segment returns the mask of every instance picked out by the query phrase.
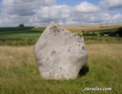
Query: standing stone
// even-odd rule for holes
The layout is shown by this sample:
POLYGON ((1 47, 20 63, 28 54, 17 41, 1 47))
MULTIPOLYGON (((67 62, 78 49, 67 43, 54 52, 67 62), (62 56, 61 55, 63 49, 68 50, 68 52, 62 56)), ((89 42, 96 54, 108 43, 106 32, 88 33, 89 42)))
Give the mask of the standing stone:
POLYGON ((74 34, 60 26, 55 23, 51 23, 42 34, 41 36, 37 42, 34 49, 36 61, 40 72, 41 76, 46 79, 56 79, 54 80, 72 79, 77 78, 78 75, 80 70, 84 65, 87 62, 88 56, 86 49, 86 47, 84 43, 84 39, 82 36, 81 38, 77 35, 74 34))

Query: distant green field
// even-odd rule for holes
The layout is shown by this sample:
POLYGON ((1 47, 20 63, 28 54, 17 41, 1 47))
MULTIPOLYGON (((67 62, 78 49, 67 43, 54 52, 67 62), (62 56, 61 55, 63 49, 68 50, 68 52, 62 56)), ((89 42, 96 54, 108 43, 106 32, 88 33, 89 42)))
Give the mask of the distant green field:
MULTIPOLYGON (((41 35, 41 34, 45 29, 47 27, 26 27, 22 28, 18 27, 0 27, 0 45, 10 45, 17 46, 24 45, 22 46, 27 45, 34 45, 38 39, 41 35)), ((95 29, 95 26, 94 28, 94 32, 92 28, 91 30, 91 32, 88 26, 87 27, 89 31, 88 32, 86 28, 86 31, 84 31, 81 29, 76 29, 77 27, 76 28, 71 30, 71 25, 69 29, 70 30, 74 33, 79 35, 80 36, 84 36, 85 38, 86 43, 122 43, 122 37, 118 36, 120 35, 117 36, 117 30, 121 27, 116 27, 115 29, 115 26, 112 30, 109 26, 108 30, 107 27, 102 27, 102 29, 95 29), (110 36, 108 35, 113 35, 112 34, 116 36, 110 36), (74 31, 75 29, 75 33, 74 31)), ((120 32, 119 32, 120 34, 122 33, 120 32)), ((98 28, 97 26, 96 28, 98 28)))
MULTIPOLYGON (((122 36, 122 26, 120 25, 110 26, 112 25, 108 26, 110 25, 106 26, 101 26, 97 25, 99 26, 95 25, 97 26, 83 26, 85 27, 81 26, 83 27, 77 26, 70 26, 66 27, 67 29, 76 34, 80 34, 86 36, 115 36, 119 37, 122 36), (84 28, 86 29, 83 29, 84 28)), ((0 39, 11 39, 15 38, 13 39, 28 38, 38 38, 43 31, 44 31, 46 27, 26 27, 22 28, 18 27, 0 27, 0 39)))
POLYGON ((44 31, 45 27, 37 27, 39 28, 29 27, 22 28, 16 27, 10 27, 6 28, 0 28, 0 39, 14 39, 27 38, 38 38, 43 31, 44 31))

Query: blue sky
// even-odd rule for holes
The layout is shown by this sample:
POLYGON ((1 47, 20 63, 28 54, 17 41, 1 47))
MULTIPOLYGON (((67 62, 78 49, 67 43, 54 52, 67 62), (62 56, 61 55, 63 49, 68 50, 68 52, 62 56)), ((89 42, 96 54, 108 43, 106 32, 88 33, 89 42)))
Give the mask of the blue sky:
POLYGON ((18 24, 24 24, 28 26, 34 26, 47 25, 52 21, 62 25, 82 25, 101 24, 122 24, 122 0, 0 0, 0 26, 18 26, 18 24))
POLYGON ((57 3, 58 5, 65 4, 72 6, 76 5, 84 1, 85 1, 95 4, 97 4, 101 1, 99 0, 57 0, 57 3))
MULTIPOLYGON (((98 4, 100 0, 57 0, 57 4, 64 4, 71 5, 75 5, 81 2, 86 1, 87 1, 94 4, 98 4)), ((3 1, 1 0, 0 0, 1 3, 3 1)))

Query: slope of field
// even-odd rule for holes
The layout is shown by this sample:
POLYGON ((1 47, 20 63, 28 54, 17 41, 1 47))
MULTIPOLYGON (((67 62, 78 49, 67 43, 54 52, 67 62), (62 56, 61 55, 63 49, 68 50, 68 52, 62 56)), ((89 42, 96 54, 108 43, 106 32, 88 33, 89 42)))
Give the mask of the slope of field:
POLYGON ((77 32, 86 31, 112 31, 113 29, 113 31, 118 29, 118 28, 122 27, 122 24, 117 25, 111 24, 113 25, 90 25, 76 26, 62 26, 65 28, 73 32, 77 32))
POLYGON ((89 57, 87 64, 81 71, 78 79, 66 81, 61 81, 45 80, 41 78, 36 64, 33 52, 33 46, 19 47, 11 46, 0 46, 0 94, 122 94, 122 85, 121 87, 122 79, 122 49, 122 44, 88 44, 87 46, 89 57), (84 88, 96 88, 94 87, 103 88, 112 88, 112 90, 110 91, 85 91, 84 88))

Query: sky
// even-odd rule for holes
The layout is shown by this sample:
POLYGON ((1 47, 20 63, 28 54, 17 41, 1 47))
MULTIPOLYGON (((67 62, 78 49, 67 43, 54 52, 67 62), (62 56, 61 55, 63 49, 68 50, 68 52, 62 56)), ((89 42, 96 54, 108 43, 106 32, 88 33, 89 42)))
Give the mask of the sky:
POLYGON ((0 27, 17 26, 20 24, 24 24, 26 26, 47 26, 51 21, 58 23, 56 24, 65 25, 85 25, 104 24, 122 24, 122 0, 0 0, 0 27))
POLYGON ((81 3, 81 2, 86 1, 90 3, 97 4, 98 4, 100 0, 57 0, 56 4, 61 5, 61 4, 65 4, 70 6, 74 6, 81 3))

